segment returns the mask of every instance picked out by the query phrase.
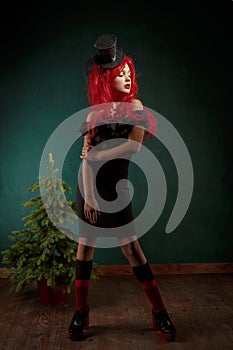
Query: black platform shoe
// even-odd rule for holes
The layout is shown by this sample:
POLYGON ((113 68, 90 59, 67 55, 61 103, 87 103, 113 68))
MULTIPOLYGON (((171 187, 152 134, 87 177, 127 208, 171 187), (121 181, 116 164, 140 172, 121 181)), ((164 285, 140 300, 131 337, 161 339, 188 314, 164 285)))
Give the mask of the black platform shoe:
POLYGON ((153 325, 153 329, 156 331, 160 331, 160 335, 162 338, 163 339, 169 341, 174 341, 175 339, 176 329, 172 323, 170 318, 166 310, 167 309, 164 309, 156 313, 152 308, 153 325))
POLYGON ((71 322, 69 328, 68 335, 67 337, 72 340, 80 340, 84 338, 84 330, 88 330, 89 328, 89 307, 88 310, 79 310, 81 309, 75 310, 75 311, 71 322))

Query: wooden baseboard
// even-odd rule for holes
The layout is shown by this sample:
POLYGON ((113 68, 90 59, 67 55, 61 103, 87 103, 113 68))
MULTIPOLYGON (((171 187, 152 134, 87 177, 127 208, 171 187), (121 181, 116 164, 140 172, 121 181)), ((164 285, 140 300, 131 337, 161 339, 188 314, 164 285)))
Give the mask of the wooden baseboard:
MULTIPOLYGON (((233 263, 184 263, 182 264, 150 264, 152 271, 155 275, 178 274, 196 274, 219 273, 233 273, 233 263)), ((98 265, 99 270, 102 272, 104 276, 113 275, 130 275, 133 273, 132 268, 128 265, 98 265)))
MULTIPOLYGON (((225 263, 193 263, 171 264, 150 264, 152 271, 155 275, 184 274, 199 274, 222 273, 233 273, 233 263, 227 262, 225 263)), ((128 265, 98 265, 98 268, 101 272, 103 276, 132 275, 133 273, 132 268, 128 265)), ((7 276, 2 273, 7 268, 0 268, 0 278, 7 278, 7 276)))
POLYGON ((7 276, 2 273, 8 269, 6 268, 0 268, 0 278, 9 278, 7 276))

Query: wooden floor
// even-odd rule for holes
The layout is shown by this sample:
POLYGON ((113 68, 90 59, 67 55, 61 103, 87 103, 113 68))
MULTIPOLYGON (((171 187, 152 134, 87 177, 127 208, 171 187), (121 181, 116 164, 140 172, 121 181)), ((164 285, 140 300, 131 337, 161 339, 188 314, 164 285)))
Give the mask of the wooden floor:
POLYGON ((90 330, 85 340, 81 342, 73 342, 66 338, 68 326, 73 315, 75 299, 73 292, 69 297, 69 304, 65 306, 50 306, 41 305, 39 301, 36 284, 27 287, 24 292, 17 293, 9 293, 9 280, 0 278, 0 350, 7 350, 74 350, 161 350, 233 350, 233 274, 208 274, 206 275, 165 275, 157 276, 157 281, 169 312, 173 315, 172 319, 177 329, 177 338, 175 343, 167 343, 160 338, 159 334, 153 332, 151 318, 151 307, 143 291, 133 276, 113 277, 102 276, 100 281, 92 282, 89 292, 90 318, 90 330))

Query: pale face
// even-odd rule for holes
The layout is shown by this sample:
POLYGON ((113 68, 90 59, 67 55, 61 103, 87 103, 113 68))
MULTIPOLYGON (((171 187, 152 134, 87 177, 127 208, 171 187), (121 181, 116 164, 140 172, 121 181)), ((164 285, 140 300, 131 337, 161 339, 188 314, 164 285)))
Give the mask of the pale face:
POLYGON ((120 92, 125 93, 129 93, 131 89, 131 72, 129 67, 128 64, 126 64, 123 69, 120 73, 115 79, 113 84, 114 88, 120 92))

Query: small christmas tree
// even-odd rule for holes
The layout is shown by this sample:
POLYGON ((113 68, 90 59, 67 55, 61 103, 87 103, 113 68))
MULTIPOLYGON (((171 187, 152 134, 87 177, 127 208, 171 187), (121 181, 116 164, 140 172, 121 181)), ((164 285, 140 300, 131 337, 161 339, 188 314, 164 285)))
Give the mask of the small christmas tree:
MULTIPOLYGON (((70 186, 66 184, 63 180, 57 177, 58 169, 54 169, 54 162, 51 152, 49 158, 48 176, 40 179, 31 187, 27 189, 29 192, 43 191, 43 195, 36 196, 23 204, 24 206, 33 208, 30 214, 22 218, 25 228, 21 230, 13 231, 9 238, 14 242, 10 248, 1 252, 3 255, 2 263, 9 267, 5 273, 10 277, 11 285, 11 290, 19 291, 32 281, 44 279, 47 281, 47 286, 51 286, 55 290, 60 289, 70 294, 75 277, 75 268, 77 243, 59 230, 59 225, 54 225, 54 223, 71 223, 74 216, 74 203, 65 197, 64 193, 71 195, 72 191, 70 186), (73 210, 66 210, 67 204, 73 210), (49 215, 45 209, 49 207, 49 215)), ((91 279, 98 279, 98 273, 97 264, 94 262, 91 279)))

